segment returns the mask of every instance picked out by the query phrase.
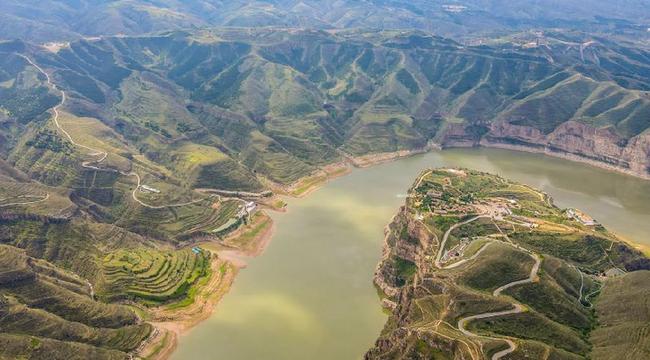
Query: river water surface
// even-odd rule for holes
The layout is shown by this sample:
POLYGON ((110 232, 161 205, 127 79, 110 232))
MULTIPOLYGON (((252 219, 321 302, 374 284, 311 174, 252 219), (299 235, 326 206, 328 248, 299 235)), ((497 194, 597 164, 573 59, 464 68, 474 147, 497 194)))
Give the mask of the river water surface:
POLYGON ((404 200, 404 194, 421 170, 431 167, 464 167, 487 171, 536 187, 549 193, 559 207, 577 207, 587 212, 617 234, 641 244, 650 245, 650 182, 581 164, 542 155, 491 149, 454 149, 420 155, 364 169, 356 169, 351 174, 333 181, 304 199, 288 199, 289 210, 286 214, 272 213, 277 229, 265 253, 249 262, 249 266, 240 272, 230 292, 221 302, 213 315, 181 338, 173 359, 274 360, 294 359, 331 360, 360 359, 379 334, 386 319, 372 283, 374 270, 380 258, 384 227, 404 200))

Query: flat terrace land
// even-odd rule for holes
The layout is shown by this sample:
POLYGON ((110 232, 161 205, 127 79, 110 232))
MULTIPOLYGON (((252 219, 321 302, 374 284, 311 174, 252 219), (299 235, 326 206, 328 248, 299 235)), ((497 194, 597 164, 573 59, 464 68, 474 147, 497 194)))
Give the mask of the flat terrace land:
POLYGON ((604 286, 601 294, 595 304, 600 326, 591 333, 591 340, 594 345, 593 358, 606 360, 623 359, 650 359, 650 302, 650 271, 638 271, 607 281, 604 286))
POLYGON ((210 253, 197 247, 193 248, 173 251, 159 251, 148 249, 136 249, 120 250, 107 254, 103 261, 103 274, 100 295, 111 301, 124 300, 132 300, 151 306, 163 304, 167 302, 180 300, 188 296, 194 286, 198 284, 202 278, 210 277, 210 253))
MULTIPOLYGON (((400 297, 387 295, 385 302, 394 311, 382 335, 382 339, 391 339, 390 334, 406 327, 413 333, 403 340, 386 340, 410 356, 435 356, 443 354, 452 358, 459 355, 473 359, 513 359, 536 358, 577 359, 609 359, 623 349, 632 356, 647 355, 648 327, 642 316, 628 321, 616 321, 621 312, 646 314, 648 310, 644 300, 650 287, 647 271, 636 271, 650 267, 650 261, 641 253, 622 242, 595 221, 586 222, 576 215, 577 210, 559 209, 545 193, 491 174, 462 169, 433 169, 421 174, 409 192, 405 206, 390 225, 386 243, 389 253, 381 265, 376 278, 377 285, 387 294, 408 294, 400 297), (611 278, 611 274, 626 274, 620 278, 611 278)), ((384 358, 391 351, 385 346, 369 351, 370 358, 384 358)))

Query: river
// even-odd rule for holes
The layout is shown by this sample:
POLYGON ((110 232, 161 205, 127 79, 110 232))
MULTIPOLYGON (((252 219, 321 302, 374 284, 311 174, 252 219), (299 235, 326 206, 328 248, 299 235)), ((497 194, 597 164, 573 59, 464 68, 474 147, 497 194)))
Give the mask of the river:
POLYGON ((373 272, 380 258, 384 227, 403 202, 405 192, 422 170, 431 167, 465 167, 491 172, 536 187, 549 193, 559 207, 577 207, 587 212, 614 232, 632 241, 650 246, 650 182, 586 165, 541 155, 494 149, 453 149, 419 155, 363 169, 356 169, 349 175, 332 181, 304 199, 288 199, 289 212, 271 214, 276 224, 276 231, 266 253, 250 261, 249 266, 241 271, 230 293, 226 295, 212 316, 182 337, 172 359, 276 360, 283 359, 360 359, 377 337, 387 317, 382 311, 372 280, 373 272))

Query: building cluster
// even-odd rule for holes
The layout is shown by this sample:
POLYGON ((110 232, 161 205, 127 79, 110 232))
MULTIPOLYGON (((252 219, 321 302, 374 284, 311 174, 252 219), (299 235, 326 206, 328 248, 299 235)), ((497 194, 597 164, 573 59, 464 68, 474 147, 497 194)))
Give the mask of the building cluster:
POLYGON ((598 225, 598 222, 588 215, 576 209, 567 209, 566 212, 566 216, 570 219, 577 221, 586 226, 594 226, 598 225))
POLYGON ((147 192, 152 193, 159 194, 161 191, 153 187, 146 185, 140 185, 140 190, 144 192, 147 192))
POLYGON ((433 214, 442 215, 458 213, 470 213, 474 210, 470 201, 463 201, 455 197, 450 197, 449 199, 445 199, 444 193, 435 189, 431 189, 420 199, 421 205, 427 204, 433 214))
POLYGON ((445 251, 441 259, 441 262, 445 263, 455 258, 457 258, 463 255, 466 249, 470 244, 474 240, 466 237, 461 239, 459 244, 456 245, 449 250, 445 251))
POLYGON ((252 201, 248 201, 243 205, 241 205, 237 215, 237 218, 241 219, 244 218, 249 217, 254 213, 257 208, 257 207, 256 203, 252 201))

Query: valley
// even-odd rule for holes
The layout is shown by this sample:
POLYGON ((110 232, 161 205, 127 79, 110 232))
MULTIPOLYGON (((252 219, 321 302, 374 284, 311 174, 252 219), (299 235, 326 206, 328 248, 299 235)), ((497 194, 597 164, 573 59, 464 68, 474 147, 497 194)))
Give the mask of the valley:
MULTIPOLYGON (((405 192, 423 168, 457 166, 479 169, 532 185, 551 195, 559 206, 580 208, 623 237, 648 246, 646 233, 650 230, 643 220, 650 212, 647 203, 647 183, 641 180, 566 161, 541 155, 489 149, 451 149, 414 156, 361 169, 355 169, 348 175, 335 179, 303 199, 287 199, 288 209, 287 213, 271 213, 275 223, 274 237, 261 257, 246 259, 247 267, 241 270, 229 294, 220 302, 213 316, 179 338, 179 347, 172 359, 196 358, 208 360, 213 352, 235 359, 247 359, 262 356, 285 358, 294 356, 318 359, 345 358, 360 358, 372 346, 387 319, 380 309, 381 302, 373 285, 373 273, 380 258, 383 235, 382 229, 404 202, 405 192), (634 191, 615 191, 624 184, 634 191), (249 346, 253 338, 256 346, 249 346), (328 346, 336 341, 337 347, 328 346)), ((480 243, 467 250, 467 256, 479 251, 480 243)), ((522 255, 521 260, 533 265, 535 261, 522 255)), ((489 253, 487 247, 476 259, 489 253)), ((576 294, 580 283, 577 277, 576 294)), ((529 276, 530 267, 523 277, 529 276)), ((597 299, 591 294, 590 301, 597 299)))
POLYGON ((8 0, 0 2, 0 359, 360 359, 632 359, 649 357, 647 304, 650 239, 650 19, 645 1, 580 1, 432 1, 204 0, 62 0, 26 1, 8 0))

